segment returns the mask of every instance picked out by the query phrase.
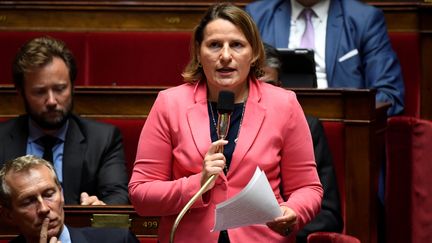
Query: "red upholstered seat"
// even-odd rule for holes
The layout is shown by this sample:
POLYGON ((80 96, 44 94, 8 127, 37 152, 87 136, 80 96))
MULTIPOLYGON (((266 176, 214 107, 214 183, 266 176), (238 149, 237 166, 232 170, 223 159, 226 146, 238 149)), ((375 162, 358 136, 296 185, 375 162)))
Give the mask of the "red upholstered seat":
POLYGON ((317 232, 309 235, 307 239, 308 243, 360 243, 360 240, 355 237, 348 235, 338 233, 324 232, 317 232))
MULTIPOLYGON (((334 165, 335 172, 336 174, 341 203, 341 211, 343 220, 345 225, 346 220, 345 205, 345 152, 344 154, 345 148, 345 141, 344 124, 341 122, 323 122, 323 124, 328 143, 332 154, 334 165)), ((345 233, 345 226, 343 231, 345 233)))
POLYGON ((89 68, 88 79, 91 85, 126 85, 175 86, 183 83, 181 74, 189 59, 189 45, 191 36, 191 32, 91 32, 88 37, 88 62, 89 68))
POLYGON ((191 32, 92 32, 68 32, 56 31, 50 32, 0 31, 0 84, 12 84, 11 68, 13 59, 20 47, 29 40, 39 36, 48 35, 64 41, 73 53, 76 59, 78 70, 77 85, 118 85, 131 86, 135 85, 164 86, 174 86, 183 83, 181 74, 189 59, 189 47, 191 32))
POLYGON ((156 238, 142 237, 144 238, 139 238, 140 243, 157 243, 158 241, 158 239, 156 238))
POLYGON ((430 242, 432 238, 432 138, 432 122, 412 117, 393 117, 388 120, 388 128, 386 137, 387 155, 386 196, 385 206, 386 210, 386 236, 387 242, 402 242, 407 243, 430 242))
POLYGON ((127 165, 128 174, 130 177, 133 166, 135 159, 138 143, 142 128, 145 122, 146 118, 105 118, 99 120, 117 126, 120 130, 123 136, 123 140, 125 156, 126 161, 127 165))
MULTIPOLYGON (((19 47, 34 37, 48 35, 63 40, 72 51, 76 57, 78 69, 77 85, 139 85, 162 86, 174 86, 182 83, 181 73, 189 58, 191 32, 124 32, 120 31, 108 32, 76 32, 54 31, 46 32, 24 31, 0 31, 0 84, 12 84, 11 69, 11 63, 19 47)), ((419 88, 421 76, 420 63, 420 39, 418 33, 410 32, 403 33, 397 32, 389 33, 392 45, 398 56, 400 61, 405 82, 406 96, 405 100, 406 106, 405 115, 419 117, 420 92, 419 88)))
POLYGON ((77 85, 85 85, 85 80, 86 66, 85 61, 86 45, 85 40, 86 36, 85 33, 69 32, 45 32, 5 31, 0 31, 0 84, 13 84, 12 79, 12 63, 14 58, 20 47, 33 38, 44 36, 50 36, 64 41, 69 48, 73 53, 77 61, 78 72, 76 82, 77 85))
MULTIPOLYGON (((345 131, 344 133, 345 128, 343 122, 325 121, 324 120, 323 124, 328 143, 333 157, 334 167, 336 174, 341 203, 341 211, 343 220, 345 225, 346 223, 345 186, 345 131)), ((343 233, 327 232, 316 232, 309 235, 307 239, 308 243, 361 243, 357 238, 345 234, 345 227, 344 225, 343 233)))

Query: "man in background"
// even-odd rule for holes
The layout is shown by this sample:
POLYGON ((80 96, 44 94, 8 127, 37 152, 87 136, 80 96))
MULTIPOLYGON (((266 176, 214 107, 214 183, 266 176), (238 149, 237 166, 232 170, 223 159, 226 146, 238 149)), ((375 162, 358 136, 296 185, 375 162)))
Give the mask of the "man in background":
POLYGON ((383 14, 380 10, 356 0, 267 0, 254 2, 246 6, 246 11, 252 16, 260 30, 263 41, 277 48, 288 48, 292 49, 301 48, 314 49, 315 55, 316 69, 318 88, 373 88, 377 90, 376 101, 381 102, 389 102, 391 106, 388 111, 388 115, 395 115, 403 112, 404 104, 404 85, 400 65, 390 43, 383 14))
POLYGON ((120 131, 113 126, 82 118, 72 114, 74 81, 77 73, 74 57, 63 42, 49 37, 40 37, 27 42, 18 52, 13 64, 13 78, 15 86, 24 103, 26 114, 0 123, 0 168, 4 162, 26 154, 32 154, 52 162, 62 187, 66 204, 96 205, 115 204, 128 204, 127 177, 122 140, 120 131))
POLYGON ((57 178, 56 173, 51 163, 31 155, 26 155, 7 162, 0 171, 0 204, 5 212, 2 212, 8 222, 18 227, 21 234, 10 242, 15 243, 20 243, 61 242, 65 243, 70 242, 75 243, 98 242, 127 243, 135 243, 139 242, 135 236, 127 229, 105 228, 74 228, 64 225, 64 200, 60 183, 57 178))

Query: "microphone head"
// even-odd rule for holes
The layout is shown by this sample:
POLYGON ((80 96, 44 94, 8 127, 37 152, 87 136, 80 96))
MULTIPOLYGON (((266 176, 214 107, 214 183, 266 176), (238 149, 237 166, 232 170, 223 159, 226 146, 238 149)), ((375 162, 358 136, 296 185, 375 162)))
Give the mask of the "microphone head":
POLYGON ((219 93, 217 107, 218 113, 222 114, 223 113, 231 113, 234 109, 234 93, 230 91, 220 91, 219 93))

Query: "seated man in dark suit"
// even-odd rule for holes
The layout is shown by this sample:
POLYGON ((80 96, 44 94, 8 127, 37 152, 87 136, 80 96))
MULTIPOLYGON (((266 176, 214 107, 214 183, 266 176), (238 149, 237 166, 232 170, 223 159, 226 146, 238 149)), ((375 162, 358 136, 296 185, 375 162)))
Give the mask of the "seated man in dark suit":
POLYGON ((72 114, 74 81, 77 73, 74 57, 63 42, 49 37, 42 37, 31 40, 20 49, 14 61, 13 68, 13 78, 16 89, 23 99, 26 114, 0 124, 0 167, 4 162, 26 154, 32 154, 43 158, 53 163, 63 190, 66 204, 98 205, 111 204, 128 204, 127 175, 121 134, 119 130, 113 126, 82 118, 72 114))
MULTIPOLYGON (((339 194, 337 182, 333 166, 333 160, 321 122, 315 117, 306 115, 306 117, 311 133, 313 141, 315 159, 317 166, 317 170, 324 192, 320 213, 296 235, 296 243, 307 243, 307 236, 311 233, 320 231, 335 232, 341 232, 343 228, 343 222, 341 214, 339 194)), ((268 44, 264 44, 266 56, 266 65, 264 69, 264 75, 261 80, 274 85, 278 86, 282 85, 278 77, 281 66, 281 62, 276 49, 268 44)))
POLYGON ((54 168, 49 162, 31 155, 26 155, 7 162, 0 171, 0 203, 6 220, 17 226, 21 234, 10 242, 12 243, 21 242, 35 243, 44 242, 70 242, 74 243, 97 242, 107 242, 118 243, 139 242, 137 238, 127 229, 106 228, 74 228, 64 225, 64 209, 63 211, 64 200, 62 189, 54 168))

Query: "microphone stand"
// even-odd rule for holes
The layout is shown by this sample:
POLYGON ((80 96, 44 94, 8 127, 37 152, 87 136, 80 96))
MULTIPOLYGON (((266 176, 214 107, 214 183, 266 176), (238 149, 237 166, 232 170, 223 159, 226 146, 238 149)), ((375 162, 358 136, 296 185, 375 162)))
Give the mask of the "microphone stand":
POLYGON ((174 238, 175 232, 178 226, 178 225, 185 214, 195 202, 198 198, 202 196, 209 185, 213 182, 214 182, 217 177, 215 174, 209 177, 200 189, 191 199, 185 206, 181 211, 177 217, 172 228, 170 235, 170 243, 172 243, 174 242, 174 238))

